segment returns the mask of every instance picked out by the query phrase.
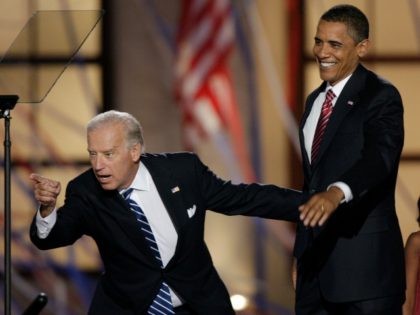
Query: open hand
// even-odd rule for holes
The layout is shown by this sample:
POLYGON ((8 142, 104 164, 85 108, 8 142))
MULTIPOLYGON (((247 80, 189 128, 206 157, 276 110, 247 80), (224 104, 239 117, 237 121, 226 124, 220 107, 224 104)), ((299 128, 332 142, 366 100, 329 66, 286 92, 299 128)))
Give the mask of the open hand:
POLYGON ((315 227, 316 225, 321 226, 323 225, 337 208, 344 197, 344 195, 340 188, 332 186, 329 190, 313 195, 307 202, 299 207, 300 214, 300 218, 303 222, 305 226, 315 227))

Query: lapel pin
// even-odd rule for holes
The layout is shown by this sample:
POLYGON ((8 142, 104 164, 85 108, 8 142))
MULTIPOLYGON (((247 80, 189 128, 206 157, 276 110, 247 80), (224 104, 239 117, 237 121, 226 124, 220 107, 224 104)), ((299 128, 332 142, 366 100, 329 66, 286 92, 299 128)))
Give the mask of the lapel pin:
POLYGON ((176 186, 172 188, 171 191, 173 193, 179 192, 180 190, 181 189, 177 186, 176 186))
POLYGON ((353 106, 354 104, 354 102, 353 101, 349 101, 346 103, 350 106, 353 106))

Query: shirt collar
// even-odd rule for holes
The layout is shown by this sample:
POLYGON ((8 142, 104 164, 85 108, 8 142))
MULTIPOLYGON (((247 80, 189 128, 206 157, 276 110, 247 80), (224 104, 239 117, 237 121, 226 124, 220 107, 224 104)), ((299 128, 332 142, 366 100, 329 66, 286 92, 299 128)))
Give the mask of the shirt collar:
POLYGON ((131 187, 137 190, 141 190, 148 191, 150 190, 150 175, 147 169, 144 164, 140 162, 139 168, 132 184, 131 187))
POLYGON ((330 88, 333 91, 336 97, 336 99, 338 98, 344 87, 352 75, 352 73, 345 78, 337 83, 333 86, 332 86, 328 83, 325 91, 328 91, 330 88))
MULTIPOLYGON (((150 174, 145 166, 145 165, 140 162, 139 163, 139 167, 138 169, 135 177, 129 188, 132 188, 135 190, 148 191, 150 190, 150 174)), ((121 190, 120 193, 121 193, 128 189, 127 187, 127 189, 121 190)))

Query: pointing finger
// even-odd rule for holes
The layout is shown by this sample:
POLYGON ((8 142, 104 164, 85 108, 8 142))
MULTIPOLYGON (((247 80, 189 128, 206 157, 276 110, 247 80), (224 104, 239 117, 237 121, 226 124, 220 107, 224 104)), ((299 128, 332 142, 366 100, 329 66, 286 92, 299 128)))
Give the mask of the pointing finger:
POLYGON ((59 182, 52 180, 35 173, 31 173, 29 177, 35 185, 39 184, 47 186, 49 186, 55 189, 59 187, 59 182))

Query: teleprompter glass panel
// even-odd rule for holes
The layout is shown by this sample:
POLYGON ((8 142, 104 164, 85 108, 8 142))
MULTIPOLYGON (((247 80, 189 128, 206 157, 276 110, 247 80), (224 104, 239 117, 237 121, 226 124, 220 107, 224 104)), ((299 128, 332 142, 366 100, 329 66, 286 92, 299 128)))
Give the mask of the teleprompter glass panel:
POLYGON ((49 92, 74 56, 102 17, 103 11, 99 10, 73 11, 37 11, 29 20, 11 45, 0 63, 0 95, 19 95, 19 102, 26 103, 34 103, 41 102, 49 92), (50 62, 57 57, 57 64, 56 71, 45 71, 45 62, 47 56, 50 62))

